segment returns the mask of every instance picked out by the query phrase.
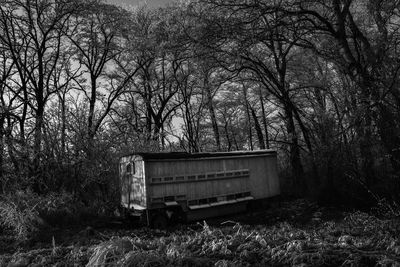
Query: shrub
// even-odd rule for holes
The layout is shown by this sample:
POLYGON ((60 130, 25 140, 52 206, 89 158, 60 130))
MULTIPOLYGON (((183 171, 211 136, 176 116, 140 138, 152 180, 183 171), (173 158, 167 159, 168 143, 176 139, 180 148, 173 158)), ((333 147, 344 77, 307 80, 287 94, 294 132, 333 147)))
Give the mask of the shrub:
POLYGON ((399 218, 400 216, 400 206, 397 202, 393 201, 388 201, 388 200, 384 198, 379 200, 377 204, 372 210, 373 213, 380 217, 387 218, 399 218))
POLYGON ((46 222, 52 226, 59 227, 63 227, 73 225, 79 223, 82 215, 86 210, 84 206, 81 202, 74 200, 73 196, 68 193, 63 192, 58 194, 54 193, 50 194, 42 198, 41 202, 41 206, 39 210, 40 215, 46 222))
POLYGON ((94 214, 94 212, 90 212, 83 204, 73 199, 72 195, 65 193, 54 193, 44 196, 40 196, 30 191, 17 191, 0 197, 0 224, 2 227, 13 231, 17 240, 21 241, 25 241, 33 237, 41 231, 51 226, 56 227, 62 227, 79 224, 84 218, 88 218, 88 214, 94 214))
POLYGON ((16 239, 20 241, 24 241, 28 239, 34 233, 45 223, 40 219, 38 207, 39 207, 41 203, 41 199, 35 194, 29 191, 17 191, 15 192, 1 197, 0 202, 0 223, 4 228, 11 229, 16 235, 16 239))

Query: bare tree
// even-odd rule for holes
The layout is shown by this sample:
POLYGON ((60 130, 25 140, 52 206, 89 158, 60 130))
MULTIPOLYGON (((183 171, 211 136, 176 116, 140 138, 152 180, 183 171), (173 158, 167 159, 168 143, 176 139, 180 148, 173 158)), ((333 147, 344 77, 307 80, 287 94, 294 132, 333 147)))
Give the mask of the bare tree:
POLYGON ((70 24, 69 33, 70 40, 76 49, 75 60, 82 66, 84 73, 81 79, 75 79, 76 84, 87 100, 89 104, 87 120, 87 144, 86 149, 89 159, 92 157, 95 136, 100 127, 112 109, 113 105, 124 92, 138 68, 127 63, 127 58, 124 53, 124 49, 130 50, 125 47, 129 22, 129 14, 118 8, 112 5, 96 3, 88 7, 84 13, 78 14, 70 24))
MULTIPOLYGON (((42 152, 43 131, 45 108, 50 96, 56 92, 58 88, 54 87, 51 78, 61 57, 61 45, 64 39, 64 28, 74 12, 78 10, 80 5, 78 1, 55 1, 3 1, 1 8, 1 20, 3 32, 1 39, 2 43, 10 53, 11 58, 19 72, 21 86, 30 100, 29 104, 34 114, 35 121, 34 130, 33 153, 33 163, 31 174, 38 176, 40 171, 42 152)), ((40 192, 41 186, 38 177, 34 182, 34 190, 40 192)))

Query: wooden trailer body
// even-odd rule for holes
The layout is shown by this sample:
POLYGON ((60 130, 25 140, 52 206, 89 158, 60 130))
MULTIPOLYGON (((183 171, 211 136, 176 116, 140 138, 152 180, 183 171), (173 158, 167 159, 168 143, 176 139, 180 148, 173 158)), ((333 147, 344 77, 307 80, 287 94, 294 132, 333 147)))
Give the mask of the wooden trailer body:
POLYGON ((174 212, 177 208, 184 213, 187 220, 194 220, 241 211, 246 208, 247 202, 254 199, 262 199, 275 196, 280 193, 279 182, 277 171, 276 152, 271 150, 256 151, 205 153, 138 153, 122 157, 120 163, 121 194, 122 192, 121 202, 122 206, 134 212, 145 212, 148 224, 154 215, 160 210, 174 212))

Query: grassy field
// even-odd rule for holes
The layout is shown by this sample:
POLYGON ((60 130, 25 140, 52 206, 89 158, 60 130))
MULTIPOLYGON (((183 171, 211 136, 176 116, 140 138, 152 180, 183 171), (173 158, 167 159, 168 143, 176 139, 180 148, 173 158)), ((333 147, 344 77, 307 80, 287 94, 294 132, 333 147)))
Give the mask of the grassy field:
POLYGON ((261 209, 243 214, 185 225, 177 225, 167 231, 153 230, 143 227, 112 222, 72 229, 53 229, 41 234, 39 238, 22 244, 14 241, 4 232, 1 239, 2 254, 0 258, 0 266, 154 266, 365 266, 400 266, 400 218, 376 216, 376 212, 344 211, 332 208, 323 208, 313 203, 303 200, 293 200, 284 202, 268 209, 261 209))

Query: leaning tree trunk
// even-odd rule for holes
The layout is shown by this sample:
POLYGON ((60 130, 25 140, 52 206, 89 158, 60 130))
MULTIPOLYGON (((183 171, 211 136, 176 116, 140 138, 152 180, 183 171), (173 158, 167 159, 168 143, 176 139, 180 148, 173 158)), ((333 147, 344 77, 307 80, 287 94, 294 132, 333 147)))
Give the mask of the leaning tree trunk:
POLYGON ((259 95, 261 107, 262 114, 263 124, 265 135, 265 145, 268 150, 270 147, 268 134, 268 130, 267 119, 264 105, 264 101, 262 95, 261 88, 259 91, 259 95))
POLYGON ((303 136, 304 140, 309 152, 311 157, 312 173, 314 186, 318 187, 320 184, 320 179, 315 159, 315 154, 312 145, 309 130, 305 125, 302 120, 298 110, 294 105, 292 105, 293 109, 294 117, 295 117, 303 136))
POLYGON ((288 137, 288 141, 290 142, 289 147, 289 155, 292 171, 294 181, 294 185, 299 189, 298 193, 302 194, 306 193, 307 189, 306 182, 304 179, 304 170, 301 162, 300 147, 298 142, 298 138, 296 130, 293 116, 293 112, 290 106, 285 106, 285 114, 286 126, 288 137))
POLYGON ((259 121, 257 117, 257 115, 255 111, 252 107, 250 107, 252 115, 254 122, 254 124, 256 132, 258 138, 259 144, 260 149, 265 149, 264 137, 262 131, 259 121))

